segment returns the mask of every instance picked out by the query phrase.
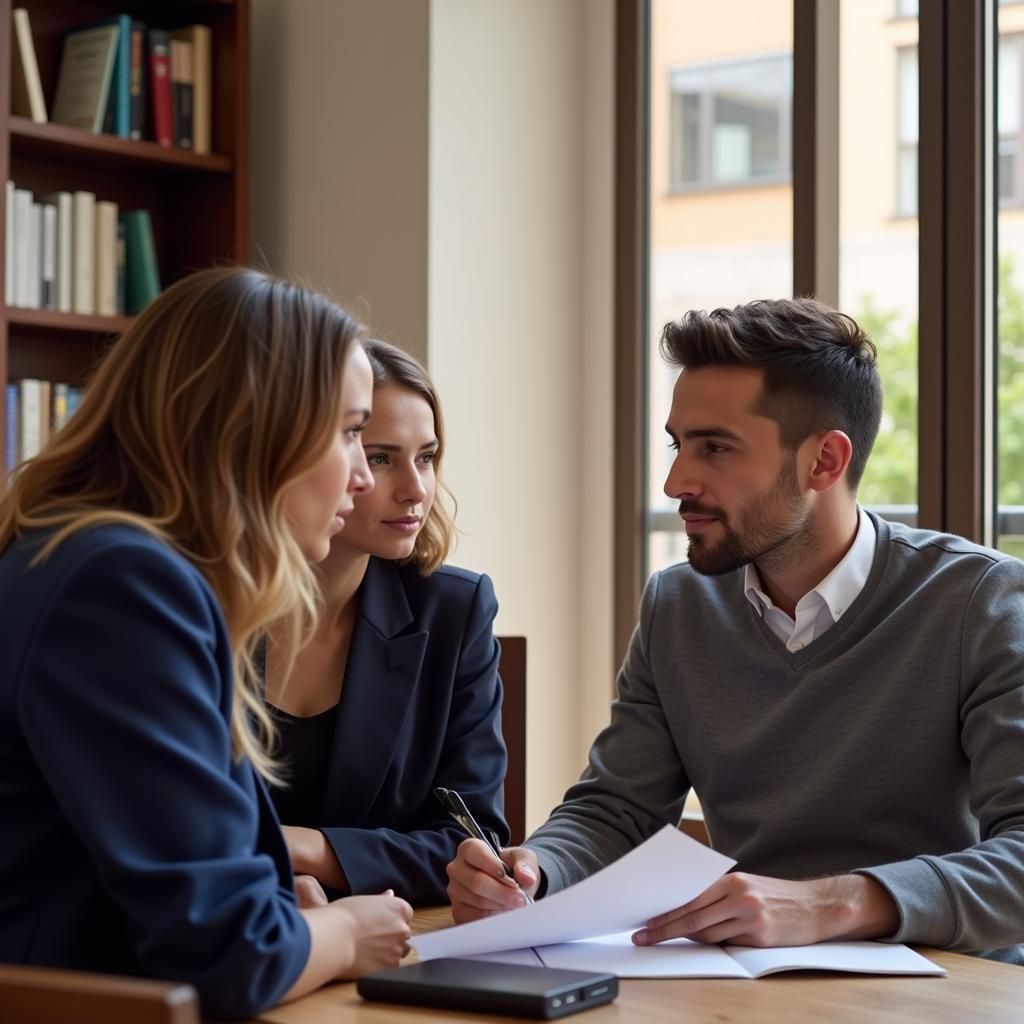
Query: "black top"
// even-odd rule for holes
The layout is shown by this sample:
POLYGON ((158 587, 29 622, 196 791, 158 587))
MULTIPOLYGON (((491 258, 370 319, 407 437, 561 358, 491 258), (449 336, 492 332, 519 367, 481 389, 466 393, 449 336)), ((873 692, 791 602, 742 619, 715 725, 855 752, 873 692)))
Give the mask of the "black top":
POLYGON ((276 707, 269 706, 278 729, 279 738, 278 749, 286 785, 272 789, 273 800, 282 824, 316 828, 321 825, 324 796, 328 780, 330 760, 338 708, 337 704, 320 713, 309 717, 296 717, 276 707))

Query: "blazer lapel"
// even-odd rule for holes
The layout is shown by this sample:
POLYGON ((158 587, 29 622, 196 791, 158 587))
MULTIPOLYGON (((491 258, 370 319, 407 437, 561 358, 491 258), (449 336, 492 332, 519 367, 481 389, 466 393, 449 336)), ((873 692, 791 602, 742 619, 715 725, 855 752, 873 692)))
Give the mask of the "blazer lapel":
POLYGON ((414 621, 397 569, 390 563, 372 557, 359 593, 359 610, 351 643, 333 741, 330 771, 322 812, 323 823, 357 827, 363 823, 394 758, 396 747, 419 677, 428 637, 426 631, 401 635, 414 621))

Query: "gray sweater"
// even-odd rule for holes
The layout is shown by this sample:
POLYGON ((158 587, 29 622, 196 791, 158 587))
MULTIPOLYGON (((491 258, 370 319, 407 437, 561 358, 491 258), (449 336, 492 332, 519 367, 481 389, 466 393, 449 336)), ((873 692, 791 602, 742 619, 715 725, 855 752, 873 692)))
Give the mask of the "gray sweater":
POLYGON ((953 536, 910 529, 873 517, 879 534, 872 570, 860 595, 839 621, 800 652, 789 653, 743 595, 743 571, 703 578, 684 563, 653 575, 645 591, 639 621, 619 676, 609 725, 596 739, 585 771, 550 818, 530 839, 552 891, 576 882, 618 858, 667 823, 676 823, 689 787, 699 792, 713 846, 738 861, 738 870, 794 879, 861 871, 880 881, 898 905, 901 923, 893 940, 928 944, 1020 963, 1024 958, 1024 837, 1024 563, 953 536))

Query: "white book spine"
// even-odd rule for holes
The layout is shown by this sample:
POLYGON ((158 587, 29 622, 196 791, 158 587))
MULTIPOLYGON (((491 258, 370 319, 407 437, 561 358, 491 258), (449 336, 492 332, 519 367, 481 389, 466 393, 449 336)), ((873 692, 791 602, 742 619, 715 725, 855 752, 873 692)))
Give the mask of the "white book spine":
POLYGON ((15 305, 15 268, 14 245, 15 187, 13 181, 7 181, 5 196, 5 304, 10 305, 15 305))
POLYGON ((22 189, 15 189, 14 233, 15 306, 27 307, 31 299, 31 254, 30 249, 32 192, 22 189))
POLYGON ((41 309, 56 310, 56 259, 57 237, 57 208, 52 204, 45 202, 42 206, 42 244, 41 309))
POLYGON ((30 210, 29 259, 30 263, 29 296, 26 304, 29 308, 36 309, 42 308, 40 300, 42 289, 42 209, 39 203, 31 202, 30 210))
POLYGON ((117 231, 118 205, 108 201, 98 201, 95 206, 96 218, 95 243, 95 310, 98 315, 113 316, 117 315, 117 231))
POLYGON ((75 313, 89 315, 94 314, 94 245, 95 193, 79 191, 73 194, 74 218, 73 236, 74 240, 72 306, 75 313))
POLYGON ((20 439, 19 462, 33 457, 39 452, 41 445, 41 381, 34 379, 22 379, 20 383, 20 439))
POLYGON ((71 312, 73 308, 72 298, 73 278, 73 201, 70 192, 57 192, 50 198, 56 204, 57 214, 56 302, 56 310, 63 312, 71 312))

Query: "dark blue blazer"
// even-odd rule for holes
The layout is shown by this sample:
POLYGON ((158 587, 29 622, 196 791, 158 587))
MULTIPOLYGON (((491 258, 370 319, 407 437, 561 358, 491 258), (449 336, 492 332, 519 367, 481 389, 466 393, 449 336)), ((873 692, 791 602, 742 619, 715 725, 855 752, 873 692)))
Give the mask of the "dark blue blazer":
POLYGON ((510 837, 503 815, 503 784, 507 759, 500 726, 501 686, 498 674, 499 647, 491 628, 498 608, 489 577, 446 566, 423 578, 413 564, 400 565, 373 557, 357 596, 359 606, 344 677, 319 825, 336 854, 353 893, 376 893, 392 887, 396 894, 417 905, 447 903, 445 868, 466 836, 446 814, 431 792, 436 785, 457 790, 481 825, 495 831, 503 845, 510 837))
POLYGON ((204 1016, 251 1016, 279 1000, 301 973, 309 954, 309 932, 296 907, 287 852, 267 793, 248 761, 233 760, 229 725, 232 695, 231 653, 222 614, 209 585, 190 563, 141 531, 124 526, 104 526, 73 534, 37 567, 29 565, 41 535, 15 541, 0 556, 0 931, 0 961, 149 976, 192 983, 200 993, 204 1016))

